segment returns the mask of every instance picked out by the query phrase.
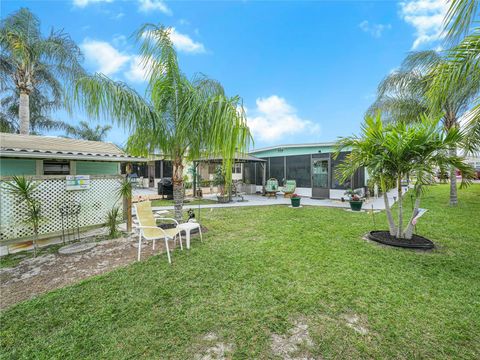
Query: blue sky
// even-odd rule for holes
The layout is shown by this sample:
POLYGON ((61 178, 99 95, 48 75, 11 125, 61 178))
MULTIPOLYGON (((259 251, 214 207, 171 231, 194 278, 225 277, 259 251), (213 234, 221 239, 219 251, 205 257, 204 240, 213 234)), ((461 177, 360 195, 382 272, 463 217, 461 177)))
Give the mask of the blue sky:
MULTIPOLYGON (((358 131, 365 111, 374 99, 377 84, 387 74, 398 66, 409 51, 439 47, 441 22, 447 6, 444 0, 366 1, 310 1, 306 2, 206 1, 202 2, 145 0, 101 0, 21 1, 3 0, 1 6, 1 18, 23 6, 29 8, 40 18, 45 34, 51 27, 62 28, 80 45, 85 56, 85 67, 90 72, 100 71, 117 80, 124 81, 142 93, 146 86, 136 60, 137 50, 130 36, 142 23, 151 22, 173 27, 172 38, 177 48, 182 69, 189 77, 200 72, 220 81, 229 95, 240 95, 244 101, 256 148, 277 144, 331 141, 358 131)), ((122 144, 129 135, 121 128, 115 127, 108 136, 109 141, 122 144)), ((83 114, 76 114, 70 118, 63 111, 54 115, 71 123, 89 119, 83 114)), ((108 118, 103 123, 112 123, 108 118)))

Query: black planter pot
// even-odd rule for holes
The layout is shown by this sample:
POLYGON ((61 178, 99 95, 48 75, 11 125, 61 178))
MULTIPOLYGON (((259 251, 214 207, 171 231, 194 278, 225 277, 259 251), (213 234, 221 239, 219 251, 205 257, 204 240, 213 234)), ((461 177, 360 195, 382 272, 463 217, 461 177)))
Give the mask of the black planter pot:
POLYGON ((407 239, 397 238, 390 235, 389 231, 370 231, 368 234, 368 239, 386 245, 397 247, 414 249, 425 250, 429 250, 435 247, 434 243, 430 240, 421 236, 413 234, 412 239, 407 239))
POLYGON ((349 201, 350 206, 352 211, 361 211, 362 205, 363 205, 363 201, 359 200, 361 201, 349 201))

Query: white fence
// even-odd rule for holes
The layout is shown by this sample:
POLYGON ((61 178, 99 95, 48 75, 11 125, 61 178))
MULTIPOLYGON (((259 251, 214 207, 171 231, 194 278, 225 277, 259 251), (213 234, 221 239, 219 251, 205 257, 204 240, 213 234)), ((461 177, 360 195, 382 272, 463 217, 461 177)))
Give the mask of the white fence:
MULTIPOLYGON (((79 217, 79 226, 83 227, 103 224, 109 211, 115 206, 122 208, 122 203, 117 194, 120 184, 121 176, 92 176, 90 178, 90 188, 85 190, 67 191, 65 176, 48 177, 44 178, 38 177, 32 177, 39 184, 34 196, 41 202, 41 213, 42 219, 39 233, 42 238, 51 233, 58 233, 62 231, 62 218, 58 207, 66 203, 78 202, 81 206, 79 217)), ((18 201, 14 196, 6 191, 5 178, 1 178, 0 183, 0 241, 32 237, 33 232, 32 228, 24 223, 25 215, 25 206, 18 201)))

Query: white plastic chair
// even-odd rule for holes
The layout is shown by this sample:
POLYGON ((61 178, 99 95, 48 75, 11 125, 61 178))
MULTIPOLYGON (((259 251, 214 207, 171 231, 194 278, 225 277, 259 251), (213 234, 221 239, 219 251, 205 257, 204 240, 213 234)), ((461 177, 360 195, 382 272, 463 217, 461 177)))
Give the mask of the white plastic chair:
POLYGON ((150 201, 143 202, 140 202, 134 205, 135 210, 138 222, 137 228, 139 229, 138 253, 137 260, 140 261, 141 247, 142 238, 146 240, 153 240, 153 250, 155 250, 155 244, 156 240, 164 239, 169 263, 171 264, 171 259, 168 241, 174 239, 174 245, 176 245, 176 238, 179 237, 181 250, 183 250, 182 239, 180 231, 181 231, 178 227, 178 222, 172 218, 154 217, 152 210, 150 201), (157 226, 156 220, 168 220, 172 221, 176 224, 176 228, 163 229, 157 226))

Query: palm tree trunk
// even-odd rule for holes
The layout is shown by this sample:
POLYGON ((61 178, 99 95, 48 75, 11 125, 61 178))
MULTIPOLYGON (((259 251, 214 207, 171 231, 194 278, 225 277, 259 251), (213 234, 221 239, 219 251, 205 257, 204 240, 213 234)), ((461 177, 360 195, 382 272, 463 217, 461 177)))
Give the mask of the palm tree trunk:
POLYGON ((128 233, 132 233, 132 197, 130 197, 132 196, 126 197, 127 224, 127 231, 128 233))
POLYGON ((389 229, 390 233, 391 236, 395 236, 396 232, 396 228, 391 210, 387 194, 388 189, 386 189, 386 185, 383 179, 381 182, 381 186, 384 200, 385 208, 386 213, 389 225, 389 229))
POLYGON ((413 213, 412 214, 406 229, 405 230, 403 236, 406 239, 411 239, 413 235, 413 230, 414 226, 412 222, 418 211, 420 203, 420 197, 417 193, 417 197, 415 201, 413 213))
POLYGON ((19 112, 19 120, 20 134, 29 134, 30 122, 29 96, 28 92, 24 91, 20 91, 19 112))
MULTIPOLYGON (((455 206, 458 204, 457 191, 457 189, 456 170, 454 166, 450 166, 450 206, 455 206)), ((456 148, 452 148, 451 150, 450 148, 449 155, 451 156, 455 156, 456 154, 456 148)))
POLYGON ((182 222, 183 220, 183 212, 182 214, 183 206, 184 195, 183 182, 183 165, 181 157, 180 159, 175 159, 173 163, 173 175, 172 179, 173 185, 174 210, 174 216, 177 221, 182 222))
POLYGON ((401 181, 401 176, 399 176, 397 180, 397 187, 398 195, 397 193, 398 199, 398 224, 396 237, 399 238, 403 237, 402 236, 403 218, 403 201, 401 181))

